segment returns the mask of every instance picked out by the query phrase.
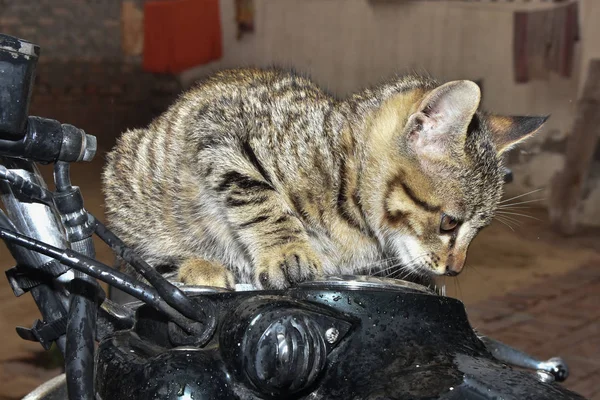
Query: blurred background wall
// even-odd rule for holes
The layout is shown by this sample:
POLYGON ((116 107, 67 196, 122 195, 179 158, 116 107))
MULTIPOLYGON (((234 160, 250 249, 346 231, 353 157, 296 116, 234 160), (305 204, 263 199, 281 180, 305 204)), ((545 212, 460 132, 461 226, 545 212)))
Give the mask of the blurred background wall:
MULTIPOLYGON (((600 108, 600 85, 590 92, 588 77, 590 61, 600 59, 600 0, 47 0, 0 0, 0 31, 32 41, 42 47, 30 113, 77 125, 98 138, 99 152, 94 162, 73 167, 73 182, 81 187, 89 211, 102 220, 104 208, 99 178, 106 153, 123 130, 145 125, 166 109, 183 90, 219 68, 281 65, 311 76, 319 85, 339 97, 399 74, 410 73, 428 74, 440 80, 469 79, 477 81, 483 89, 483 108, 500 114, 552 116, 538 136, 510 153, 507 160, 514 173, 514 182, 506 187, 509 196, 518 196, 539 188, 543 191, 516 199, 546 205, 552 180, 565 166, 569 138, 577 138, 582 98, 600 108)), ((448 295, 461 299, 467 305, 473 324, 486 333, 543 358, 563 354, 574 372, 566 385, 591 398, 600 398, 598 344, 600 317, 598 313, 600 233, 600 153, 594 144, 588 150, 595 151, 584 175, 581 202, 569 210, 586 229, 569 239, 550 228, 547 209, 525 209, 526 216, 516 216, 514 231, 496 221, 475 239, 464 274, 447 282, 448 295)), ((39 344, 23 341, 15 334, 14 326, 27 326, 40 315, 30 298, 15 298, 5 279, 0 280, 0 400, 15 400, 60 372, 55 360, 46 360, 39 344)), ((114 255, 97 240, 97 258, 110 265, 114 255)), ((0 246, 0 264, 6 270, 14 262, 4 247, 0 246)), ((598 137, 594 114, 587 120, 589 133, 598 137)), ((567 163, 578 158, 577 147, 567 163)), ((51 167, 42 171, 50 178, 51 167)))
MULTIPOLYGON (((586 75, 589 60, 600 55, 600 1, 579 0, 580 39, 574 46, 572 75, 568 78, 551 73, 543 80, 534 80, 524 83, 515 83, 513 45, 515 12, 535 11, 565 5, 541 1, 487 2, 438 1, 298 0, 256 0, 256 31, 238 41, 235 34, 233 2, 221 2, 224 54, 223 59, 213 64, 192 69, 181 74, 184 85, 216 69, 244 65, 284 65, 309 74, 322 86, 341 96, 396 74, 416 72, 430 75, 440 80, 469 79, 480 81, 483 88, 483 108, 494 112, 517 115, 552 115, 543 131, 532 140, 510 154, 508 162, 514 172, 515 182, 507 187, 508 195, 516 195, 547 186, 555 173, 562 168, 566 141, 574 122, 576 103, 586 75)), ((585 189, 579 219, 589 224, 600 225, 600 147, 585 189)))
MULTIPOLYGON (((160 74, 145 71, 143 65, 145 0, 42 0, 38 1, 4 0, 0 3, 0 31, 28 39, 41 45, 42 51, 32 112, 71 122, 101 137, 100 148, 110 148, 116 136, 128 127, 144 125, 169 105, 181 89, 217 69, 240 66, 287 66, 309 75, 326 89, 340 97, 394 75, 413 72, 432 75, 440 80, 463 79, 477 80, 483 87, 483 107, 493 112, 509 114, 550 114, 551 118, 541 134, 509 155, 509 164, 514 172, 515 182, 507 188, 511 195, 547 187, 552 177, 563 165, 566 139, 572 130, 578 100, 590 60, 600 55, 599 24, 600 2, 594 0, 566 1, 484 1, 328 0, 253 0, 253 32, 238 36, 236 0, 218 0, 222 53, 218 60, 174 73, 160 74), (578 3, 578 40, 573 46, 572 73, 567 77, 553 73, 520 84, 514 79, 515 13, 563 7, 569 3, 578 3)), ((600 151, 598 151, 585 188, 579 219, 600 226, 600 151)))

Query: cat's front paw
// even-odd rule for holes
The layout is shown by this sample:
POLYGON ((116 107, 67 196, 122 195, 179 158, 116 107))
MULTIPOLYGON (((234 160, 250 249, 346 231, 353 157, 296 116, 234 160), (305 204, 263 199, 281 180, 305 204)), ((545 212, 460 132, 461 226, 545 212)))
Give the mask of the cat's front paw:
POLYGON ((183 262, 178 271, 178 280, 187 285, 198 286, 202 286, 221 287, 229 289, 234 289, 236 283, 234 275, 222 264, 197 258, 192 258, 183 262))
POLYGON ((257 285, 264 289, 285 289, 291 284, 309 280, 322 274, 321 260, 308 243, 290 243, 276 248, 271 251, 263 252, 256 268, 256 277, 257 285))

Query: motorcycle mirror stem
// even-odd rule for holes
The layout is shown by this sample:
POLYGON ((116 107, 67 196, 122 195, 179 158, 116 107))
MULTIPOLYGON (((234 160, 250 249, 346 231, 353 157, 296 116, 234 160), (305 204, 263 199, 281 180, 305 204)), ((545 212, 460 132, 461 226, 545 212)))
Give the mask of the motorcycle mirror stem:
POLYGON ((80 129, 68 124, 62 124, 56 120, 29 116, 29 109, 38 60, 40 53, 40 47, 30 42, 0 33, 0 98, 2 102, 0 109, 0 154, 15 157, 20 157, 39 162, 46 163, 60 161, 72 162, 77 161, 90 161, 95 155, 97 148, 96 138, 80 129))

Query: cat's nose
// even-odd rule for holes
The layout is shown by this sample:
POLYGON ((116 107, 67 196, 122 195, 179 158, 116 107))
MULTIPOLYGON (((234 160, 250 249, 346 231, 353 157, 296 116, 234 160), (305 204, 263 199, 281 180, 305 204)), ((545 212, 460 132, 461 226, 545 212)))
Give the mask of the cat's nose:
POLYGON ((457 256, 452 254, 448 256, 446 264, 446 268, 445 275, 448 276, 456 276, 462 271, 465 261, 465 256, 457 256))

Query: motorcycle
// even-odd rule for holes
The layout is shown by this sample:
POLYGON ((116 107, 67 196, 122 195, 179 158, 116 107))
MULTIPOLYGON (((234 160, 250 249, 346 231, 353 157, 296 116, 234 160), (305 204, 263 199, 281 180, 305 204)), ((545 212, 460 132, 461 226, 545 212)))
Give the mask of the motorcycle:
POLYGON ((542 361, 472 330, 463 303, 417 283, 373 276, 329 276, 301 283, 286 290, 266 291, 239 284, 234 291, 213 287, 183 286, 166 280, 97 219, 85 210, 81 191, 70 182, 70 163, 91 161, 96 153, 96 138, 71 125, 27 114, 40 48, 31 42, 0 34, 0 192, 5 210, 0 212, 0 234, 18 265, 5 272, 16 297, 30 292, 43 317, 30 328, 16 328, 21 338, 38 342, 47 350, 55 343, 65 358, 65 373, 41 385, 24 399, 276 399, 449 399, 535 399, 572 400, 584 398, 558 384, 568 377, 568 368, 560 357, 542 361), (131 277, 96 260, 91 235, 95 234, 108 244, 115 254, 136 270, 144 280, 131 277), (97 285, 97 279, 136 299, 131 302, 117 302, 97 285), (49 190, 35 163, 54 164, 54 191, 49 190))

